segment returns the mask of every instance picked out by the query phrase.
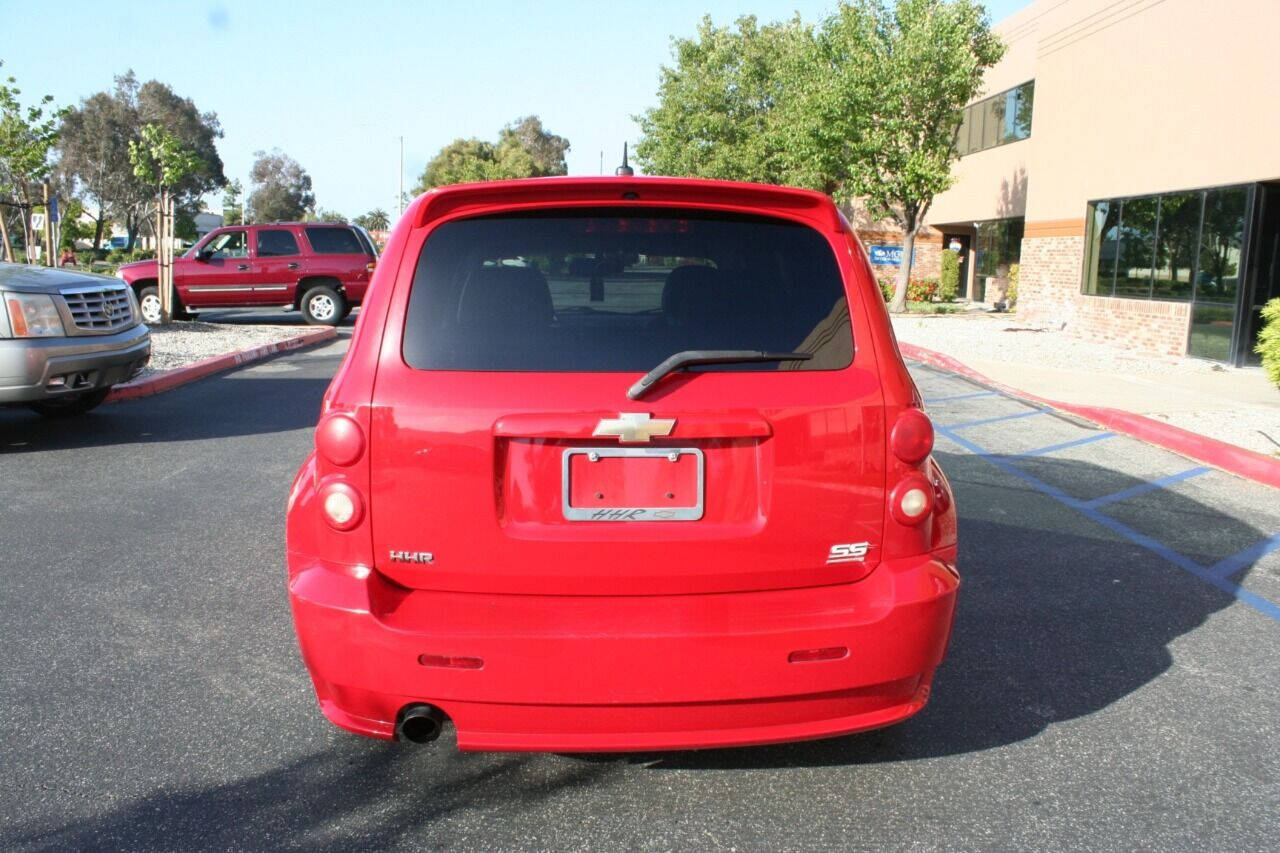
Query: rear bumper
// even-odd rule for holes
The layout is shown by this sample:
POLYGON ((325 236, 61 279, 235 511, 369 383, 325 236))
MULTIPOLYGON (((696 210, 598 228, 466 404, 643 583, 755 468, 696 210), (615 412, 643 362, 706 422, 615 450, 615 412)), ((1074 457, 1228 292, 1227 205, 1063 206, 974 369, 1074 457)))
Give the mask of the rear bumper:
POLYGON ((408 591, 361 567, 344 567, 291 553, 289 593, 302 652, 325 716, 341 728, 371 737, 392 738, 399 709, 419 701, 438 706, 453 720, 461 749, 580 751, 684 749, 759 744, 833 736, 892 724, 911 716, 926 704, 934 670, 942 659, 950 633, 958 579, 947 562, 927 557, 882 563, 869 577, 852 585, 734 594, 639 597, 506 596, 408 591), (420 664, 420 654, 481 658, 482 669, 460 669, 420 664), (790 664, 788 654, 799 649, 847 648, 843 658, 790 664))
POLYGON ((107 387, 126 381, 143 368, 151 357, 151 345, 148 327, 141 324, 113 335, 0 340, 0 403, 40 401, 83 391, 107 387), (64 384, 50 384, 61 377, 64 384))

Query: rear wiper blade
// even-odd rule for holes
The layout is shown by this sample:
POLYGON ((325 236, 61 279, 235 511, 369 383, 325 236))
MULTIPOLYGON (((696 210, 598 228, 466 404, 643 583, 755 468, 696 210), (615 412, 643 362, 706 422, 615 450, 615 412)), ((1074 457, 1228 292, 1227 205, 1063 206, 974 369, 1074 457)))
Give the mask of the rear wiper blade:
POLYGON ((685 350, 670 356, 631 386, 627 393, 628 399, 637 400, 667 374, 686 367, 700 365, 809 360, 813 357, 813 353, 795 352, 775 352, 748 350, 685 350))

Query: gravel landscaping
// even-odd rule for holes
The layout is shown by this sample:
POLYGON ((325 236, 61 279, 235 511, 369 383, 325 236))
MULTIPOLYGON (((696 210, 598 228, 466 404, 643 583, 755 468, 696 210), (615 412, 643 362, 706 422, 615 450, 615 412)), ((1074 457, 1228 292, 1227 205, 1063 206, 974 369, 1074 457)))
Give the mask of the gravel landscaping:
POLYGON ((902 340, 953 356, 963 362, 966 355, 987 360, 1065 366, 1110 374, 1206 375, 1229 369, 1215 363, 1197 359, 1139 355, 1122 349, 1080 340, 1061 331, 1020 323, 1016 314, 970 312, 946 317, 893 317, 895 334, 902 340))
POLYGON ((150 362, 140 375, 144 377, 193 363, 214 356, 280 341, 303 333, 307 329, 296 326, 254 325, 225 325, 203 322, 176 322, 167 326, 151 326, 152 354, 150 362))
POLYGON ((1004 363, 1008 368, 991 378, 1046 398, 1123 409, 1159 419, 1179 427, 1267 455, 1280 455, 1280 390, 1268 385, 1259 368, 1238 369, 1199 359, 1140 355, 1106 345, 1083 341, 1059 330, 1034 327, 1019 321, 1015 314, 968 313, 946 316, 896 316, 892 321, 899 340, 946 354, 986 374, 997 373, 993 365, 979 362, 1004 363), (1095 400, 1089 390, 1090 382, 1097 389, 1095 400))

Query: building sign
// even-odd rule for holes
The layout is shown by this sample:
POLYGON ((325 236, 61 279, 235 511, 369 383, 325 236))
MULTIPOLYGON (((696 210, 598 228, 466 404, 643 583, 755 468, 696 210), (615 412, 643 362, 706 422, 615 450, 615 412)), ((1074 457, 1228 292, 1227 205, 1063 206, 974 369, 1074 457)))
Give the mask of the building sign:
POLYGON ((902 246, 878 245, 870 245, 869 250, 870 262, 875 265, 901 266, 902 258, 902 246))

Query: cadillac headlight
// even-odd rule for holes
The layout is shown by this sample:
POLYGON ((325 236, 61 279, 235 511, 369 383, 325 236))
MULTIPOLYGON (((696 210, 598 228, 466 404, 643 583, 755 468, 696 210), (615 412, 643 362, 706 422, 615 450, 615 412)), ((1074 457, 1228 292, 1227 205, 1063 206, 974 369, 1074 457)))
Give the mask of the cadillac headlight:
POLYGON ((2 295, 7 310, 13 337, 18 338, 28 338, 62 336, 66 333, 52 296, 44 294, 6 293, 2 295))

